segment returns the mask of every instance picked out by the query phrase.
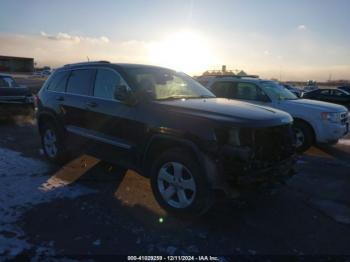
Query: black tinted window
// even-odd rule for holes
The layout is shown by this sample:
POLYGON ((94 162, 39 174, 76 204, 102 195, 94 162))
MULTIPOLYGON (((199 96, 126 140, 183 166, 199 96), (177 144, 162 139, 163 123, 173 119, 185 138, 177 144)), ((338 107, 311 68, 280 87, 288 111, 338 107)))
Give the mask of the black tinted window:
POLYGON ((82 70, 76 70, 72 71, 68 81, 67 90, 68 93, 84 95, 88 95, 92 77, 92 70, 84 69, 80 69, 82 70))
POLYGON ((121 78, 117 73, 110 70, 104 69, 99 69, 97 71, 94 89, 94 96, 97 97, 109 99, 115 99, 118 88, 121 86, 122 79, 121 78))
POLYGON ((258 89, 256 85, 251 83, 247 83, 241 82, 242 83, 237 83, 237 85, 235 87, 233 97, 238 99, 247 100, 258 100, 256 101, 262 100, 262 97, 263 95, 260 89, 258 89))
POLYGON ((319 91, 320 94, 325 95, 329 95, 329 90, 323 90, 319 91))
POLYGON ((343 92, 339 90, 334 89, 336 90, 332 90, 332 95, 337 96, 346 96, 346 93, 343 92))
POLYGON ((48 90, 50 90, 58 92, 65 92, 65 89, 67 81, 69 74, 69 72, 65 71, 67 72, 59 72, 54 75, 48 86, 48 90))
POLYGON ((233 83, 231 82, 215 82, 211 88, 211 91, 218 97, 232 98, 232 93, 233 83))

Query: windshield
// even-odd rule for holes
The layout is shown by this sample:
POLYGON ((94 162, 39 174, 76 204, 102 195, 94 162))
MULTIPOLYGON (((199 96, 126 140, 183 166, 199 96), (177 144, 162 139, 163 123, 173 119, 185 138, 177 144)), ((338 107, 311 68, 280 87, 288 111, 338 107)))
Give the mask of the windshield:
POLYGON ((262 87, 264 91, 265 92, 269 95, 267 96, 273 97, 279 100, 294 100, 299 98, 291 92, 286 88, 272 81, 263 81, 261 84, 262 87))
POLYGON ((0 76, 0 87, 16 87, 18 86, 14 79, 12 77, 6 76, 0 76))
POLYGON ((173 71, 165 69, 153 68, 135 68, 131 69, 127 69, 126 71, 136 85, 136 89, 142 89, 149 93, 151 93, 155 100, 175 99, 188 98, 213 98, 216 96, 214 94, 186 74, 173 71))

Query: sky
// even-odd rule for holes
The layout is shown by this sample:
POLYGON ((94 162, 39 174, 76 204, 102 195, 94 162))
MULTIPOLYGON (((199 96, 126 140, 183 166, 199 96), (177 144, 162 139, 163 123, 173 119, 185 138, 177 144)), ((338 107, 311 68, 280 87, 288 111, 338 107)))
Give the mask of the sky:
POLYGON ((320 81, 331 79, 350 79, 350 0, 344 0, 205 0, 94 0, 53 0, 0 0, 0 55, 34 57, 38 66, 48 65, 54 67, 68 63, 92 60, 107 60, 113 62, 124 62, 150 64, 168 67, 194 75, 200 74, 206 70, 220 69, 223 64, 229 69, 237 69, 266 78, 275 78, 283 80, 303 80, 314 79, 320 81))

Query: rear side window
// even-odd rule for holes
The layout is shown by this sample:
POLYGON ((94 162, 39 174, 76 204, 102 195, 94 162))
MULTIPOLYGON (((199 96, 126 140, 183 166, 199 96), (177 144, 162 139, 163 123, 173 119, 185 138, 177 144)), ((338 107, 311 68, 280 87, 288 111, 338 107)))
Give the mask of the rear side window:
POLYGON ((65 89, 67 81, 69 74, 69 72, 65 71, 61 72, 59 72, 54 75, 48 86, 48 90, 59 92, 65 92, 65 89))
POLYGON ((67 93, 83 95, 88 95, 90 87, 93 74, 93 70, 85 69, 78 69, 80 70, 75 70, 71 71, 71 74, 68 81, 67 88, 67 93))
POLYGON ((241 82, 242 83, 237 83, 237 84, 234 91, 234 97, 238 99, 247 100, 260 100, 261 91, 258 89, 256 85, 251 83, 247 83, 241 82))
POLYGON ((339 90, 335 90, 337 89, 333 90, 332 91, 332 95, 337 96, 346 96, 346 93, 339 90))
POLYGON ((329 90, 321 90, 319 93, 322 95, 329 95, 329 90))
POLYGON ((118 88, 122 85, 126 85, 122 78, 121 79, 120 75, 113 71, 105 69, 98 69, 97 71, 94 89, 94 96, 96 97, 108 99, 116 99, 116 95, 118 91, 118 88))
POLYGON ((223 82, 217 82, 212 85, 211 90, 217 97, 232 98, 232 93, 233 83, 231 82, 227 82, 221 81, 223 82))

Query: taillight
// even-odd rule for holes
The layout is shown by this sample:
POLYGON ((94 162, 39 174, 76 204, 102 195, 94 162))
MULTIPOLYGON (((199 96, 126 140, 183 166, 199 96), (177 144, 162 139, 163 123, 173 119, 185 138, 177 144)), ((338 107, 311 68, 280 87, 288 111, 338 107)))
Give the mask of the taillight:
POLYGON ((34 107, 37 108, 39 104, 39 100, 40 102, 38 95, 37 94, 33 95, 34 97, 34 107))

